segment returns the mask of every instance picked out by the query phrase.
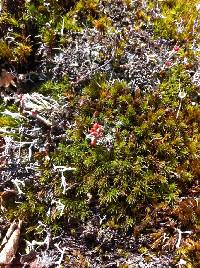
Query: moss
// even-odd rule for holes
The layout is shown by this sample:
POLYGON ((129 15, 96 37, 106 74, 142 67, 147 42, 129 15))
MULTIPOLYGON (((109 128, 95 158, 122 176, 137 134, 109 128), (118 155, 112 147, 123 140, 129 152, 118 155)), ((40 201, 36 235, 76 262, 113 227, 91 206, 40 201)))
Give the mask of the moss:
MULTIPOLYGON (((174 202, 182 191, 184 191, 184 185, 187 181, 192 182, 195 177, 195 172, 191 167, 182 165, 187 158, 192 160, 194 155, 189 148, 188 143, 185 137, 188 133, 192 139, 195 133, 191 132, 191 124, 187 124, 188 116, 187 111, 184 107, 178 120, 176 118, 176 110, 178 107, 178 89, 173 84, 176 79, 171 76, 161 85, 160 90, 155 94, 164 94, 159 108, 155 108, 154 104, 156 100, 151 94, 141 98, 141 106, 148 102, 148 109, 144 112, 134 106, 135 97, 130 95, 129 90, 125 83, 117 81, 114 85, 105 84, 103 80, 95 87, 95 80, 83 90, 83 94, 81 98, 86 98, 89 102, 84 104, 88 109, 76 106, 79 111, 75 118, 76 124, 76 128, 68 133, 73 142, 72 144, 67 146, 63 144, 55 158, 55 164, 67 164, 76 167, 77 171, 72 179, 74 183, 81 182, 81 187, 77 187, 77 195, 86 197, 89 191, 103 212, 105 211, 118 222, 126 218, 126 211, 132 210, 138 203, 143 204, 157 200, 169 202, 174 202), (105 145, 98 145, 93 148, 88 142, 85 135, 87 134, 93 120, 98 121, 104 126, 105 132, 113 135, 114 142, 110 150, 105 145), (171 174, 176 173, 176 169, 179 164, 183 169, 182 177, 176 176, 171 182, 171 174), (126 110, 135 109, 127 119, 126 115, 126 110), (108 109, 110 110, 109 119, 107 116, 101 117, 101 114, 106 114, 108 109), (99 117, 92 118, 94 111, 99 113, 99 117), (88 120, 84 120, 86 111, 87 111, 88 120), (164 88, 165 83, 172 89, 164 88), (115 129, 114 134, 111 134, 111 128, 115 129), (98 99, 98 108, 96 105, 98 99)), ((188 84, 186 88, 188 96, 185 102, 185 106, 191 109, 196 109, 190 105, 189 96, 195 92, 188 84)), ((196 119, 192 118, 195 125, 197 123, 196 119)), ((131 217, 135 217, 135 211, 131 217)), ((83 202, 87 203, 87 199, 83 202)), ((141 209, 139 205, 137 209, 141 209)))
POLYGON ((107 32, 110 27, 111 29, 111 25, 112 25, 110 20, 104 15, 104 16, 99 17, 99 19, 98 20, 94 20, 94 22, 93 23, 95 28, 99 31, 103 33, 107 32))
POLYGON ((8 13, 7 12, 3 12, 0 17, 0 24, 3 29, 3 26, 7 27, 12 26, 18 27, 19 25, 18 21, 8 13))
POLYGON ((0 116, 0 123, 1 127, 16 127, 18 124, 18 122, 17 122, 10 117, 8 116, 0 116))
POLYGON ((72 12, 69 12, 68 14, 63 17, 64 23, 64 28, 63 25, 63 21, 59 24, 58 28, 61 32, 62 27, 64 31, 69 31, 80 32, 82 29, 78 24, 77 20, 75 16, 72 12))
POLYGON ((182 258, 186 261, 187 265, 188 268, 195 268, 199 267, 200 263, 200 253, 199 237, 198 235, 194 235, 193 239, 190 238, 186 239, 186 240, 178 251, 177 258, 182 258))
POLYGON ((44 83, 41 85, 36 89, 38 93, 41 93, 45 95, 51 95, 53 98, 58 99, 65 93, 67 94, 68 90, 69 92, 71 87, 70 84, 66 76, 63 80, 63 81, 58 82, 48 81, 44 83))
POLYGON ((13 57, 13 52, 11 47, 4 41, 0 40, 0 58, 6 60, 11 60, 15 57, 13 57))
POLYGON ((26 62, 32 51, 32 50, 31 46, 23 43, 18 43, 16 48, 14 48, 14 53, 19 60, 19 61, 23 63, 24 62, 26 62))
POLYGON ((196 9, 196 5, 199 2, 195 0, 190 1, 178 0, 169 0, 171 1, 166 0, 161 2, 163 3, 159 5, 163 17, 155 19, 153 28, 156 36, 167 39, 172 39, 176 40, 180 42, 186 40, 192 40, 195 34, 196 39, 198 34, 193 27, 195 19, 197 19, 198 12, 196 9))

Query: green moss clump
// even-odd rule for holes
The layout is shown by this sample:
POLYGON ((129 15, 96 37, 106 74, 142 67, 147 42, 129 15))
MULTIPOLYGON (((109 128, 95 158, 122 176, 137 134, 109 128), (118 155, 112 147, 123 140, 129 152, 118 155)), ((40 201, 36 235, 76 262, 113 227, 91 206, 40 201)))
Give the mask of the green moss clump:
POLYGON ((50 95, 54 98, 58 100, 65 92, 67 93, 70 89, 71 87, 67 77, 63 78, 63 81, 58 82, 48 81, 42 84, 36 89, 38 93, 40 93, 46 95, 50 95))
POLYGON ((184 193, 188 184, 192 184, 197 176, 195 166, 193 162, 199 152, 199 142, 196 135, 199 128, 199 121, 196 116, 191 118, 190 113, 196 113, 196 107, 191 105, 190 99, 196 90, 189 85, 189 76, 182 74, 181 83, 188 95, 182 104, 182 108, 177 119, 177 112, 179 105, 179 75, 176 70, 172 70, 168 78, 163 81, 159 90, 154 93, 143 96, 132 96, 125 82, 116 81, 113 85, 106 84, 104 80, 99 79, 95 86, 95 79, 83 91, 81 107, 77 102, 78 112, 75 117, 76 127, 68 132, 69 137, 74 141, 69 145, 63 144, 54 156, 55 163, 61 165, 69 165, 78 168, 70 180, 79 185, 76 189, 76 195, 83 199, 87 204, 87 194, 91 194, 102 213, 107 213, 116 223, 123 222, 125 226, 131 222, 137 222, 143 215, 145 205, 149 203, 158 203, 163 201, 171 203, 175 201, 179 195, 184 193), (93 148, 86 136, 94 122, 98 122, 104 127, 105 135, 109 134, 113 137, 111 149, 107 144, 100 144, 93 148), (128 214, 130 219, 125 222, 128 214), (196 148, 194 151, 194 139, 196 148))
POLYGON ((0 16, 0 26, 3 31, 1 34, 4 33, 4 34, 6 33, 5 30, 7 30, 9 26, 12 27, 19 27, 19 23, 15 17, 11 16, 12 15, 7 12, 3 12, 0 16))
POLYGON ((16 127, 18 123, 19 122, 15 122, 17 121, 8 116, 0 116, 0 126, 3 127, 10 127, 8 128, 12 127, 16 127))
POLYGON ((197 30, 193 28, 195 21, 198 17, 198 12, 195 5, 199 2, 195 0, 190 1, 178 0, 164 0, 160 5, 162 16, 161 18, 156 18, 153 26, 155 35, 160 38, 173 39, 179 41, 190 41, 194 39, 194 35, 196 39, 198 35, 197 30))
POLYGON ((14 57, 12 49, 5 41, 1 40, 0 41, 0 58, 5 60, 9 60, 8 61, 13 59, 14 57))

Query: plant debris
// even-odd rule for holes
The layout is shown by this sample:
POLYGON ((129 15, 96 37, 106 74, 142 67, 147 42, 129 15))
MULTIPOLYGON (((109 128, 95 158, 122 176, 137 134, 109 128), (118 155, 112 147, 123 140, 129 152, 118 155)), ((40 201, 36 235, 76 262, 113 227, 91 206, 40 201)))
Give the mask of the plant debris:
POLYGON ((20 219, 17 225, 15 222, 11 223, 11 224, 1 244, 0 249, 1 247, 0 258, 0 265, 4 265, 8 268, 11 263, 12 265, 13 260, 18 249, 19 240, 20 236, 20 231, 22 223, 22 222, 20 219))

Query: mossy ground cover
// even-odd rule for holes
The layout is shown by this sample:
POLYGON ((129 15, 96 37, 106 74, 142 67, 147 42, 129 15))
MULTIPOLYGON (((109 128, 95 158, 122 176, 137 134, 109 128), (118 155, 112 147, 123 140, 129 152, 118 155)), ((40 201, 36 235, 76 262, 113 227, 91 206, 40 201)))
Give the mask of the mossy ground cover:
MULTIPOLYGON (((0 14, 1 39, 0 44, 1 69, 11 73, 15 76, 17 88, 1 83, 2 98, 0 103, 1 157, 1 223, 6 223, 19 218, 24 220, 19 253, 29 255, 32 249, 40 258, 41 267, 52 267, 58 261, 59 245, 70 248, 61 260, 63 267, 101 267, 108 263, 114 262, 113 267, 140 267, 134 254, 146 256, 144 263, 152 263, 153 255, 167 256, 168 260, 162 267, 200 267, 199 235, 200 213, 199 199, 200 147, 199 126, 200 122, 199 89, 193 78, 198 76, 199 20, 199 5, 197 1, 188 2, 180 0, 168 1, 83 1, 22 1, 21 7, 14 10, 7 0, 0 14), (47 109, 36 111, 29 107, 28 116, 23 101, 23 95, 30 99, 33 93, 40 93, 34 104, 42 103, 47 109), (19 162, 7 148, 10 136, 14 154, 20 154, 19 162), (15 113, 20 113, 21 117, 12 117, 5 113, 5 109, 15 113), (50 126, 40 119, 37 115, 49 118, 50 126), (46 103, 55 103, 55 110, 46 106, 46 103), (49 233, 53 237, 49 245, 47 240, 49 233), (23 142, 29 146, 18 150, 23 142), (5 158, 5 149, 10 156, 10 160, 5 158), (8 189, 17 193, 5 194, 8 189), (77 241, 81 241, 82 248, 78 248, 77 241), (45 242, 33 245, 35 240, 45 242), (60 243, 54 248, 53 241, 60 243), (20 181, 11 181, 14 177, 20 181), (28 144, 35 139, 35 144, 28 144)), ((3 235, 6 230, 2 227, 3 235)))

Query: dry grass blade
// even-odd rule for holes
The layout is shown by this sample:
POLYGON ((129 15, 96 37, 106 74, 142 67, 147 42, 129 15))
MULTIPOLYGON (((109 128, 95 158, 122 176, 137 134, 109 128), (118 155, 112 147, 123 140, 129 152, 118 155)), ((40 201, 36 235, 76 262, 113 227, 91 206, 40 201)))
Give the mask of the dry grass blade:
POLYGON ((10 265, 15 257, 16 252, 18 247, 18 244, 20 236, 20 231, 22 223, 22 220, 19 220, 18 226, 14 221, 11 225, 7 232, 6 236, 3 240, 2 245, 3 249, 2 250, 0 253, 0 265, 10 265), (8 239, 7 237, 8 234, 8 239))

